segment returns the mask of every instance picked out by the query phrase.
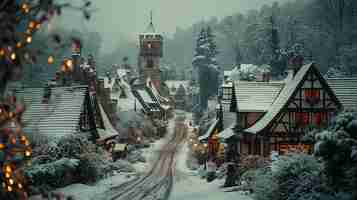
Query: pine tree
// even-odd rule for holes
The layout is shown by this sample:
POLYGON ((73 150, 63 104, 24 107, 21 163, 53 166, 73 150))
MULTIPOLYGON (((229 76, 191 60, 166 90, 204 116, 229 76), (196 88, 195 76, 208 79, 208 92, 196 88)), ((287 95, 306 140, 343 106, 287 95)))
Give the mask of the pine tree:
POLYGON ((209 88, 209 70, 210 58, 209 60, 210 50, 209 45, 208 43, 206 31, 202 29, 198 37, 196 45, 194 58, 192 63, 194 67, 194 68, 198 69, 199 80, 200 96, 200 105, 201 109, 205 110, 208 106, 209 88))
POLYGON ((209 61, 210 73, 209 80, 210 78, 209 84, 210 82, 210 87, 209 96, 217 95, 219 83, 220 84, 223 80, 219 80, 222 79, 222 73, 218 65, 216 57, 218 55, 219 51, 217 50, 217 46, 214 39, 215 39, 215 35, 212 33, 212 29, 208 26, 206 30, 208 46, 209 46, 209 61))

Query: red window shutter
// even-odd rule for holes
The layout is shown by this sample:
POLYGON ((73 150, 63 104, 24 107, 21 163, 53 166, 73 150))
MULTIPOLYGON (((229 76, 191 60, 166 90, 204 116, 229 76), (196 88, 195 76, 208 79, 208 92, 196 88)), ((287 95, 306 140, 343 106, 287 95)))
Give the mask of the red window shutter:
POLYGON ((303 113, 303 125, 307 125, 309 122, 309 113, 305 113, 307 112, 303 113))
POLYGON ((319 126, 321 126, 322 118, 322 113, 318 112, 320 113, 315 113, 315 124, 319 126))

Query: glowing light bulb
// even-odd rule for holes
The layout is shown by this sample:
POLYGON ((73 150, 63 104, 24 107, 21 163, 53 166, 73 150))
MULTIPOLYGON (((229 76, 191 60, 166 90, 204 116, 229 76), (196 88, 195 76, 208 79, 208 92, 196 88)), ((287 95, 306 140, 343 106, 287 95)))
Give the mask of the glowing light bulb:
POLYGON ((10 193, 12 191, 12 187, 10 186, 8 186, 7 189, 10 193))
MULTIPOLYGON (((9 116, 10 118, 14 117, 14 113, 13 112, 9 112, 9 116)), ((12 60, 16 59, 16 55, 15 53, 15 58, 12 60)))
POLYGON ((8 165, 5 167, 5 171, 9 173, 13 172, 12 171, 11 167, 8 165))
POLYGON ((51 55, 49 56, 47 62, 48 60, 48 64, 53 64, 54 62, 54 57, 51 55))
POLYGON ((40 29, 41 28, 41 24, 39 23, 36 24, 36 29, 40 29))
POLYGON ((27 36, 26 38, 26 42, 29 43, 33 42, 32 41, 32 37, 31 36, 27 36))
POLYGON ((31 154, 31 152, 27 150, 25 152, 25 156, 30 156, 31 154))
POLYGON ((29 28, 31 29, 35 28, 36 24, 34 21, 31 21, 29 24, 29 28))
POLYGON ((5 51, 2 47, 0 50, 0 56, 4 56, 5 55, 5 51))
POLYGON ((205 147, 209 146, 205 143, 204 146, 205 147))
POLYGON ((12 52, 10 56, 11 60, 15 60, 16 58, 17 57, 15 52, 12 52))
POLYGON ((14 180, 10 178, 9 181, 10 185, 13 185, 14 184, 14 180))
POLYGON ((17 142, 16 138, 12 138, 11 141, 12 144, 16 144, 17 142))
POLYGON ((196 143, 195 142, 194 147, 197 147, 199 145, 196 143))
POLYGON ((17 42, 16 45, 17 48, 21 48, 22 47, 22 43, 21 42, 17 42))
POLYGON ((11 174, 7 172, 5 174, 5 178, 10 178, 11 174))
POLYGON ((71 59, 67 59, 65 62, 65 65, 68 67, 72 67, 73 65, 73 61, 71 59))
POLYGON ((27 3, 23 3, 22 6, 23 11, 24 10, 29 9, 29 5, 27 3))
POLYGON ((18 188, 20 189, 24 188, 23 187, 21 183, 18 183, 18 188))
POLYGON ((5 148, 6 147, 5 144, 1 143, 0 144, 0 150, 5 148))

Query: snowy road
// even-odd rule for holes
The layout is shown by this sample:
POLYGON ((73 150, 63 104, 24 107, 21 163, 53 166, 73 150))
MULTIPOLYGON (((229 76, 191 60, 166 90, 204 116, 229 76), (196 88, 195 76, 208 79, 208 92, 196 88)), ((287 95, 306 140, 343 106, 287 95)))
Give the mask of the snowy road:
POLYGON ((158 157, 154 163, 150 171, 146 174, 123 184, 113 187, 108 191, 101 195, 100 199, 107 200, 149 200, 168 199, 173 186, 175 172, 176 166, 176 155, 178 151, 180 146, 186 137, 187 135, 187 125, 182 121, 175 121, 174 132, 169 140, 159 151, 158 157))

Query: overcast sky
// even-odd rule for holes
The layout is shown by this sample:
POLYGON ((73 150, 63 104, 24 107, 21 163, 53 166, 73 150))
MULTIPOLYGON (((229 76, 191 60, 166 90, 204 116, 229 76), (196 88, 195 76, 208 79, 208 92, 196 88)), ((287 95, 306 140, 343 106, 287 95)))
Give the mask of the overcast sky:
MULTIPOLYGON (((108 51, 112 50, 120 42, 120 38, 124 35, 133 39, 136 39, 138 32, 144 32, 149 22, 150 10, 153 10, 153 19, 157 30, 169 36, 179 27, 184 28, 189 26, 204 19, 208 19, 214 16, 219 18, 230 15, 237 12, 244 12, 250 9, 256 9, 265 4, 270 4, 276 0, 96 0, 92 0, 94 7, 98 8, 89 22, 85 22, 84 18, 75 17, 71 14, 65 11, 65 15, 62 19, 68 27, 76 27, 83 30, 94 31, 99 31, 104 39, 103 47, 108 51)), ((280 3, 289 0, 278 0, 280 3)))

